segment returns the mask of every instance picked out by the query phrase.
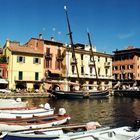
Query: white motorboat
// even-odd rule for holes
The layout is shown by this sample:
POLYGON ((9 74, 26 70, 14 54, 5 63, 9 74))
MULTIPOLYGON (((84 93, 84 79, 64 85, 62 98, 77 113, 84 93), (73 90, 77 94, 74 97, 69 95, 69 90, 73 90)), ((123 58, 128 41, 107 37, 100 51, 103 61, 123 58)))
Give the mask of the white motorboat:
POLYGON ((54 109, 50 107, 51 106, 47 103, 41 107, 32 107, 18 108, 20 107, 16 108, 4 108, 0 109, 0 120, 5 119, 5 120, 8 119, 23 118, 30 118, 34 116, 35 118, 35 116, 37 117, 41 116, 45 116, 54 114, 54 109))

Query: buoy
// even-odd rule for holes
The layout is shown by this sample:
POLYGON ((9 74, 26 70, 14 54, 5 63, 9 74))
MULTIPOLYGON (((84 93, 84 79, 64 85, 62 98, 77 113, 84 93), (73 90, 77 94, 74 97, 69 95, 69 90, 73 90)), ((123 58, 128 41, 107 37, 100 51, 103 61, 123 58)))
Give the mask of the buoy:
POLYGON ((60 108, 59 111, 60 112, 57 114, 62 115, 66 114, 66 112, 65 108, 60 108))

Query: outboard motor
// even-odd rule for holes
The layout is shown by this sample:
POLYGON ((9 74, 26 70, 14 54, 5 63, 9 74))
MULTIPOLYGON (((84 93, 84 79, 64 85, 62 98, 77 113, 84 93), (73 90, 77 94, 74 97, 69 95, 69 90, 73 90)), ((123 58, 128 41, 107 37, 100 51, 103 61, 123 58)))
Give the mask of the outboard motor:
POLYGON ((21 102, 21 98, 17 98, 16 100, 17 102, 21 102))
POLYGON ((48 110, 51 109, 49 102, 48 104, 47 102, 44 106, 44 108, 48 110))
POLYGON ((132 128, 133 131, 138 131, 140 127, 140 120, 135 120, 133 125, 132 128))
POLYGON ((62 115, 66 114, 66 112, 65 108, 61 108, 60 107, 59 112, 58 114, 62 116, 62 115))

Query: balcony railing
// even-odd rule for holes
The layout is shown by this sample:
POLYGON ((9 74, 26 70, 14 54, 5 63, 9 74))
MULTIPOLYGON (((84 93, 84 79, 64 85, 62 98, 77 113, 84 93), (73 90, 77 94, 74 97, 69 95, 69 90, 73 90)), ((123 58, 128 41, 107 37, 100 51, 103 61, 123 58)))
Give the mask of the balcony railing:
POLYGON ((47 59, 52 59, 52 54, 46 54, 45 57, 47 59))
POLYGON ((57 53, 56 59, 59 61, 63 61, 63 57, 60 53, 59 56, 57 53))

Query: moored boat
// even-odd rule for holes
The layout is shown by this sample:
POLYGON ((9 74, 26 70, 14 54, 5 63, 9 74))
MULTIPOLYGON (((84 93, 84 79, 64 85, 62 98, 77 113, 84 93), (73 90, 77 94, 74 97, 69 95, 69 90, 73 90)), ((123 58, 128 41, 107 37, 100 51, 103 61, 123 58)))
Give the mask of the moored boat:
POLYGON ((6 137, 4 137, 4 140, 8 140, 17 139, 21 140, 25 139, 28 140, 28 139, 32 140, 36 139, 41 140, 39 139, 44 140, 67 140, 72 136, 83 134, 88 132, 89 127, 91 128, 92 125, 92 130, 93 132, 101 130, 104 130, 108 128, 103 128, 96 130, 96 127, 100 127, 100 124, 97 122, 89 122, 91 123, 83 124, 71 124, 63 126, 48 128, 41 129, 37 129, 26 131, 27 130, 23 131, 12 132, 8 133, 6 137))
POLYGON ((7 134, 4 138, 4 140, 25 140, 23 139, 30 140, 139 140, 140 136, 140 121, 138 120, 136 120, 133 126, 124 126, 116 128, 105 127, 97 128, 96 130, 96 127, 100 127, 100 124, 97 122, 91 122, 85 125, 80 125, 61 127, 50 128, 30 130, 31 131, 25 131, 11 132, 7 134))
POLYGON ((24 119, 20 118, 12 119, 13 118, 9 119, 0 119, 0 131, 9 131, 24 130, 28 130, 38 128, 50 127, 55 125, 59 125, 67 122, 70 120, 70 116, 66 114, 66 111, 62 108, 59 109, 59 114, 55 114, 47 116, 41 117, 33 117, 28 119, 26 118, 22 118, 24 119))
POLYGON ((56 98, 61 99, 85 99, 90 98, 91 99, 100 98, 104 98, 109 96, 109 91, 108 90, 100 91, 60 91, 54 90, 51 92, 56 98))
POLYGON ((28 102, 25 102, 21 101, 21 98, 16 98, 18 99, 0 99, 0 108, 15 108, 20 107, 18 108, 22 107, 26 107, 28 102))
POLYGON ((20 107, 16 108, 0 108, 0 120, 4 118, 6 119, 7 118, 13 118, 11 119, 18 118, 30 118, 34 116, 44 116, 54 114, 54 109, 50 107, 51 106, 47 103, 41 107, 32 107, 18 108, 20 107))

